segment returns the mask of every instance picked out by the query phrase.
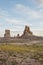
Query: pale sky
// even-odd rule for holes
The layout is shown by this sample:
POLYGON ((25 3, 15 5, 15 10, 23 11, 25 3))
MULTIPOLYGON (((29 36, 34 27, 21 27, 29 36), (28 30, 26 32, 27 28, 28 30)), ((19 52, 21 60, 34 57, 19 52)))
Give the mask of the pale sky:
POLYGON ((0 36, 2 37, 4 34, 5 29, 10 29, 11 31, 11 36, 13 36, 17 34, 17 33, 22 34, 22 33, 24 29, 25 25, 28 25, 33 33, 34 35, 43 36, 43 0, 0 0, 0 36))

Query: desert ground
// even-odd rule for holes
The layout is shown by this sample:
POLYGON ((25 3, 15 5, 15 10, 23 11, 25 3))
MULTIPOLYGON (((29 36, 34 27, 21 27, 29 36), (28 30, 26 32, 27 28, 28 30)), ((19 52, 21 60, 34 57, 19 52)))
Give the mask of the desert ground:
POLYGON ((26 43, 27 44, 21 43, 12 43, 8 44, 4 43, 5 44, 0 44, 0 65, 43 65, 43 44, 40 43, 39 45, 39 43, 35 44, 34 45, 32 41, 32 44, 26 43), (21 44, 22 44, 22 45, 21 46, 21 44), (28 44, 30 45, 27 45, 28 44))

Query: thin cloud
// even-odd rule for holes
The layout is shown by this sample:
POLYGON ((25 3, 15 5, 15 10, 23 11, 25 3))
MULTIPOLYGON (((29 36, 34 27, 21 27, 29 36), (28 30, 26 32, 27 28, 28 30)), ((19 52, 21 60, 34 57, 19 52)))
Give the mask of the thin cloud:
POLYGON ((0 8, 0 18, 5 18, 9 16, 9 15, 8 11, 4 10, 0 8))
POLYGON ((25 20, 16 19, 16 18, 7 18, 5 19, 8 23, 14 23, 14 24, 18 24, 18 25, 21 24, 21 25, 24 24, 26 21, 25 20), (25 21, 25 22, 24 21, 25 21), (23 22, 24 22, 24 23, 23 22))
POLYGON ((24 15, 30 18, 31 19, 36 19, 41 18, 39 11, 36 11, 30 8, 20 4, 17 4, 15 10, 16 8, 17 13, 22 14, 20 15, 24 15))
POLYGON ((39 7, 43 7, 43 0, 35 0, 37 4, 39 7))

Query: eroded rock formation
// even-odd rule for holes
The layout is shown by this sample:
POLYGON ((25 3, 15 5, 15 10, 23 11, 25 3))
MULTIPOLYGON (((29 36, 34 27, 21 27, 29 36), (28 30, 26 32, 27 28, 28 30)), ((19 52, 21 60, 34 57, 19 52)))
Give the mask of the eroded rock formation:
MULTIPOLYGON (((28 37, 33 35, 34 34, 30 31, 30 27, 26 25, 23 33, 20 37, 18 33, 17 35, 18 36, 14 38, 28 38, 28 37)), ((5 36, 5 38, 9 38, 10 36, 10 30, 5 30, 4 38, 5 36)))
POLYGON ((8 37, 9 39, 10 35, 10 30, 5 30, 5 32, 4 37, 8 37))
POLYGON ((27 38, 28 37, 33 35, 33 34, 30 30, 29 26, 26 25, 22 36, 21 37, 27 38))
POLYGON ((31 35, 32 35, 32 31, 31 33, 29 26, 25 26, 24 35, 26 34, 31 35))

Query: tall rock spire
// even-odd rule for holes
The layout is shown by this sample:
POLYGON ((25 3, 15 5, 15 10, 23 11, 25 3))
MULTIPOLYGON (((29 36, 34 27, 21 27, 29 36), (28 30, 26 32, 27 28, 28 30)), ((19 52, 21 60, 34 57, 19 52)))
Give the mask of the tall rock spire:
POLYGON ((32 35, 32 31, 31 33, 29 26, 28 27, 26 24, 25 29, 23 34, 26 35, 24 34, 32 35))
POLYGON ((26 25, 23 33, 21 37, 24 38, 26 38, 33 35, 34 34, 30 31, 30 27, 26 25))

